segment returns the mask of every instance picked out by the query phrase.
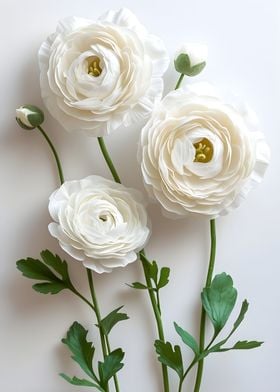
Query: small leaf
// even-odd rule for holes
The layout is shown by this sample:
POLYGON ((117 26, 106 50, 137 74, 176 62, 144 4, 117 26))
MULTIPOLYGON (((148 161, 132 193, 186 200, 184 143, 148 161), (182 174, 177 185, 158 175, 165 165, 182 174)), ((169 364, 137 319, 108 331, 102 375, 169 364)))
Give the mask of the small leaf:
POLYGON ((149 263, 149 267, 148 268, 150 277, 155 283, 156 284, 157 284, 158 274, 158 267, 156 261, 151 262, 153 263, 149 263))
POLYGON ((164 342, 160 340, 156 340, 155 345, 156 351, 158 355, 158 359, 160 362, 176 371, 180 379, 183 377, 183 373, 184 373, 182 357, 181 350, 179 346, 174 346, 174 351, 170 342, 164 342))
POLYGON ((17 268, 22 272, 23 276, 28 277, 26 278, 41 280, 53 281, 57 281, 59 280, 55 274, 39 260, 31 258, 26 258, 28 259, 24 259, 17 261, 17 268))
POLYGON ((170 269, 171 268, 166 267, 162 267, 164 268, 161 268, 159 281, 157 285, 158 290, 159 289, 162 288, 167 285, 169 281, 170 269))
POLYGON ((87 375, 91 377, 94 381, 98 382, 98 380, 94 373, 92 365, 93 358, 95 350, 92 344, 86 340, 86 338, 88 331, 81 325, 77 322, 74 322, 68 331, 65 339, 62 339, 62 342, 67 345, 70 350, 73 354, 72 359, 77 362, 87 375))
POLYGON ((126 313, 119 313, 119 310, 123 308, 123 306, 120 307, 114 310, 101 320, 100 325, 102 329, 104 334, 107 335, 109 334, 111 330, 118 322, 129 319, 129 318, 126 313))
POLYGON ((139 282, 133 282, 132 284, 128 284, 129 287, 136 289, 147 289, 149 288, 145 285, 139 282))
POLYGON ((263 342, 253 341, 238 341, 233 347, 232 349, 240 350, 245 349, 251 349, 259 347, 263 344, 263 342))
POLYGON ((196 341, 193 337, 193 336, 188 333, 188 332, 184 330, 175 323, 174 324, 175 328, 177 333, 178 333, 182 340, 187 346, 191 348, 195 355, 196 356, 198 356, 200 353, 199 347, 196 341))
POLYGON ((57 255, 55 255, 48 250, 45 250, 41 252, 41 256, 45 264, 46 264, 51 267, 61 276, 62 280, 67 281, 69 281, 68 265, 67 265, 66 261, 62 261, 62 259, 57 255))
POLYGON ((246 313, 247 313, 249 306, 249 304, 247 300, 245 299, 242 304, 240 312, 238 317, 234 324, 233 328, 230 334, 230 336, 232 335, 242 322, 244 319, 246 313))
POLYGON ((201 297, 203 306, 214 327, 216 336, 219 333, 226 323, 231 313, 236 302, 237 294, 237 290, 233 287, 233 283, 232 279, 228 274, 223 273, 219 275, 216 275, 211 284, 209 288, 204 288, 201 297))
POLYGON ((72 378, 63 373, 60 373, 60 376, 66 380, 68 382, 73 385, 80 386, 94 387, 100 391, 103 392, 105 392, 103 388, 102 388, 98 385, 89 381, 84 379, 80 379, 76 377, 74 377, 72 378))
POLYGON ((252 349, 260 347, 263 343, 264 342, 252 341, 238 341, 234 346, 227 348, 215 348, 216 346, 209 350, 211 352, 224 352, 232 350, 245 350, 252 349))
POLYGON ((68 288, 68 286, 66 286, 64 282, 60 281, 56 282, 49 282, 39 283, 35 284, 32 286, 34 290, 40 293, 45 294, 56 294, 63 290, 68 288))
POLYGON ((104 388, 105 388, 108 382, 124 365, 121 361, 123 360, 124 356, 124 352, 120 348, 115 350, 105 357, 104 362, 99 362, 98 364, 100 381, 100 385, 104 388))

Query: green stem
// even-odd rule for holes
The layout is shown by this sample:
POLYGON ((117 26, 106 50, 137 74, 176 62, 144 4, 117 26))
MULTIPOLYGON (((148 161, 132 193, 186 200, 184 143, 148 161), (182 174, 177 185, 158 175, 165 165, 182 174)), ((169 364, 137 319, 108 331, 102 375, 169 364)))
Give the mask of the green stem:
POLYGON ((98 142, 104 158, 113 177, 116 183, 121 183, 121 181, 116 169, 110 156, 106 147, 103 137, 98 137, 98 142))
POLYGON ((70 290, 83 301, 94 311, 95 311, 95 309, 93 305, 79 292, 72 286, 72 288, 70 290))
MULTIPOLYGON (((150 289, 148 290, 152 306, 156 321, 159 339, 165 341, 163 329, 163 325, 162 323, 160 310, 157 304, 157 299, 153 290, 150 289)), ((103 138, 99 136, 98 140, 101 151, 111 173, 113 177, 116 182, 121 183, 121 181, 116 169, 113 164, 103 138)), ((162 364, 162 372, 163 376, 164 392, 169 392, 169 383, 167 367, 166 365, 162 364)), ((146 267, 145 266, 145 262, 142 261, 142 264, 147 287, 152 287, 151 279, 150 278, 146 267)))
POLYGON ((185 75, 183 74, 181 74, 179 78, 175 87, 175 90, 179 88, 183 80, 185 75))
MULTIPOLYGON (((207 288, 211 285, 213 274, 215 264, 216 248, 216 234, 215 221, 213 218, 210 222, 211 247, 210 253, 210 257, 207 276, 205 287, 207 288)), ((200 330, 200 352, 204 351, 205 341, 206 316, 204 308, 202 307, 201 313, 200 330)), ((194 392, 199 392, 201 384, 202 377, 203 371, 204 361, 205 360, 201 359, 198 364, 196 379, 195 383, 194 392)))
POLYGON ((60 182, 62 185, 64 182, 64 177, 62 168, 60 160, 56 150, 53 144, 48 136, 41 126, 37 126, 37 128, 41 133, 49 145, 53 153, 56 163, 58 171, 60 182))
MULTIPOLYGON (((93 303, 94 309, 96 315, 97 323, 99 331, 101 344, 103 355, 104 360, 105 358, 108 354, 105 336, 101 327, 101 317, 98 303, 94 287, 93 280, 92 272, 91 270, 87 268, 87 274, 90 290, 93 303)), ((109 387, 107 385, 106 392, 109 391, 109 387)))
MULTIPOLYGON (((113 377, 114 381, 115 389, 116 392, 119 392, 120 391, 119 386, 117 375, 115 374, 113 377)), ((105 339, 107 347, 108 353, 111 353, 111 349, 109 341, 108 335, 105 335, 105 339)))
POLYGON ((194 365, 195 365, 196 362, 197 361, 193 360, 183 375, 181 379, 180 379, 178 392, 181 392, 182 390, 183 383, 186 377, 194 365))
MULTIPOLYGON (((164 342, 165 342, 165 338, 164 334, 163 327, 160 310, 157 304, 157 301, 154 292, 152 288, 152 284, 150 276, 146 265, 145 260, 141 260, 147 287, 148 287, 148 291, 153 310, 155 316, 157 327, 159 339, 164 342)), ((164 392, 169 392, 169 383, 167 367, 166 365, 162 364, 162 371, 164 388, 164 392)))

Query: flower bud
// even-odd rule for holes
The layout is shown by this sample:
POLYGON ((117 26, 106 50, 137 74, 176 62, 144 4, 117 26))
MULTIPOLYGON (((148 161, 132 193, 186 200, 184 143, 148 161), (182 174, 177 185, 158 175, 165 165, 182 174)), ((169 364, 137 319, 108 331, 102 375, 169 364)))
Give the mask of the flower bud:
POLYGON ((199 74, 203 70, 206 65, 206 61, 208 56, 208 50, 207 46, 203 44, 198 44, 191 43, 187 44, 184 44, 177 52, 176 58, 174 62, 176 71, 182 74, 190 76, 195 76, 199 74))
POLYGON ((33 105, 25 105, 16 109, 16 120, 22 129, 31 130, 37 127, 43 123, 44 119, 44 114, 41 109, 33 105))

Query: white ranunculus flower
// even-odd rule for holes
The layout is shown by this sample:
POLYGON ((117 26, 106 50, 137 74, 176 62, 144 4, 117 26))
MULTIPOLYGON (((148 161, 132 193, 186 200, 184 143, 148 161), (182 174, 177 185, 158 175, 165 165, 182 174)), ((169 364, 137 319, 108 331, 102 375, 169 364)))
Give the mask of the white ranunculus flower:
POLYGON ((50 223, 49 230, 52 236, 57 238, 61 247, 74 258, 82 262, 84 266, 99 273, 108 272, 117 267, 123 267, 137 259, 137 254, 147 242, 150 231, 147 225, 148 220, 141 193, 135 190, 98 176, 90 176, 79 181, 70 181, 66 182, 50 196, 49 210, 54 222, 50 223))
POLYGON ((258 131, 256 123, 246 110, 223 101, 211 85, 204 83, 196 83, 188 87, 173 91, 167 95, 156 109, 152 117, 142 131, 140 149, 142 173, 147 187, 169 215, 180 217, 193 213, 204 215, 210 218, 214 218, 227 213, 240 204, 254 184, 261 182, 270 158, 269 150, 262 133, 258 131))
POLYGON ((62 125, 67 131, 80 131, 92 136, 102 136, 110 133, 121 126, 127 126, 140 119, 146 117, 152 111, 154 104, 161 99, 163 88, 162 76, 168 66, 169 60, 166 50, 161 40, 147 32, 134 15, 128 9, 122 9, 118 11, 109 11, 95 22, 85 19, 74 17, 70 17, 60 22, 55 33, 48 38, 42 45, 39 51, 39 62, 41 73, 40 81, 43 100, 50 112, 62 125))

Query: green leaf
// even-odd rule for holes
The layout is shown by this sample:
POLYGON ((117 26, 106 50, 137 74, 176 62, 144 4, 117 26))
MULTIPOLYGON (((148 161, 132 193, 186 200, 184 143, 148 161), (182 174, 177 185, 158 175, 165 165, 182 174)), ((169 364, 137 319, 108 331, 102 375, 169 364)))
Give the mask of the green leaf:
POLYGON ((175 70, 181 74, 189 75, 187 74, 190 72, 191 68, 190 60, 188 55, 184 53, 181 53, 175 60, 174 62, 175 70))
POLYGON ((191 348, 195 355, 196 356, 198 356, 200 353, 199 347, 196 341, 193 337, 193 336, 179 326, 174 322, 174 324, 176 331, 179 335, 184 343, 189 347, 191 348))
POLYGON ((93 358, 95 350, 92 344, 86 340, 86 337, 88 332, 82 325, 77 322, 74 322, 68 331, 65 339, 62 339, 62 343, 66 345, 73 354, 72 359, 77 362, 87 375, 91 377, 94 381, 98 382, 98 380, 94 373, 92 365, 93 358))
POLYGON ((161 268, 159 281, 157 285, 158 290, 159 289, 162 288, 167 285, 169 281, 170 269, 171 268, 166 267, 162 267, 164 268, 161 268))
POLYGON ((227 348, 219 348, 215 346, 208 351, 212 352, 224 352, 232 350, 245 350, 252 349, 260 347, 263 343, 264 342, 253 341, 249 341, 245 340, 247 341, 238 341, 238 342, 234 344, 234 346, 227 348))
POLYGON ((51 267, 61 276, 62 280, 66 281, 70 281, 68 270, 68 266, 66 261, 62 261, 62 259, 57 255, 55 255, 48 250, 45 250, 41 252, 41 256, 45 264, 46 264, 51 267))
POLYGON ((249 306, 249 304, 247 300, 245 299, 242 304, 240 312, 237 319, 234 324, 233 327, 233 328, 229 336, 231 336, 239 326, 242 322, 244 319, 246 313, 247 313, 249 306))
POLYGON ((223 273, 219 275, 216 275, 211 284, 209 288, 204 288, 201 297, 203 306, 214 327, 216 336, 219 333, 226 323, 233 309, 236 302, 237 294, 237 290, 233 287, 233 283, 232 279, 228 274, 223 273))
POLYGON ((103 388, 102 388, 98 385, 89 381, 84 379, 80 379, 76 377, 74 377, 72 378, 63 373, 60 373, 60 376, 66 380, 68 382, 73 385, 80 386, 94 387, 100 391, 103 392, 105 392, 103 388))
POLYGON ((136 289, 147 289, 149 288, 145 285, 139 282, 133 282, 132 284, 128 284, 129 287, 136 289))
POLYGON ((107 335, 109 334, 111 330, 118 322, 129 319, 129 318, 126 313, 119 313, 119 310, 123 308, 123 306, 121 306, 114 310, 101 320, 100 325, 102 329, 104 334, 107 335))
POLYGON ((158 274, 158 267, 156 261, 152 261, 154 262, 148 264, 148 269, 150 277, 155 283, 156 284, 157 284, 158 274))
POLYGON ((57 255, 52 254, 49 250, 41 251, 41 255, 43 262, 37 259, 28 258, 17 261, 17 268, 22 272, 24 276, 31 279, 35 279, 41 281, 45 281, 44 283, 40 283, 33 285, 33 289, 38 292, 45 294, 51 293, 52 294, 56 294, 64 289, 68 289, 72 290, 73 286, 70 279, 68 271, 68 267, 66 261, 62 261, 60 257, 57 255), (54 270, 60 277, 57 276, 53 271, 54 270))
POLYGON ((17 268, 22 272, 23 276, 28 277, 26 278, 41 280, 53 281, 57 281, 59 280, 55 274, 39 260, 31 258, 26 258, 28 259, 22 259, 17 261, 17 268))
POLYGON ((156 351, 158 355, 158 359, 160 362, 176 371, 180 379, 183 377, 183 373, 184 373, 182 357, 181 350, 179 346, 174 346, 174 351, 170 342, 164 342, 160 340, 156 340, 155 345, 156 351))
POLYGON ((68 286, 66 286, 64 282, 60 281, 56 282, 49 282, 39 283, 35 284, 32 286, 34 290, 40 293, 45 294, 56 294, 63 290, 68 288, 68 286))
POLYGON ((118 348, 105 357, 104 362, 99 362, 98 364, 100 381, 100 385, 104 388, 105 388, 108 382, 119 370, 123 368, 124 364, 120 361, 122 361, 124 357, 124 353, 122 349, 118 348))

